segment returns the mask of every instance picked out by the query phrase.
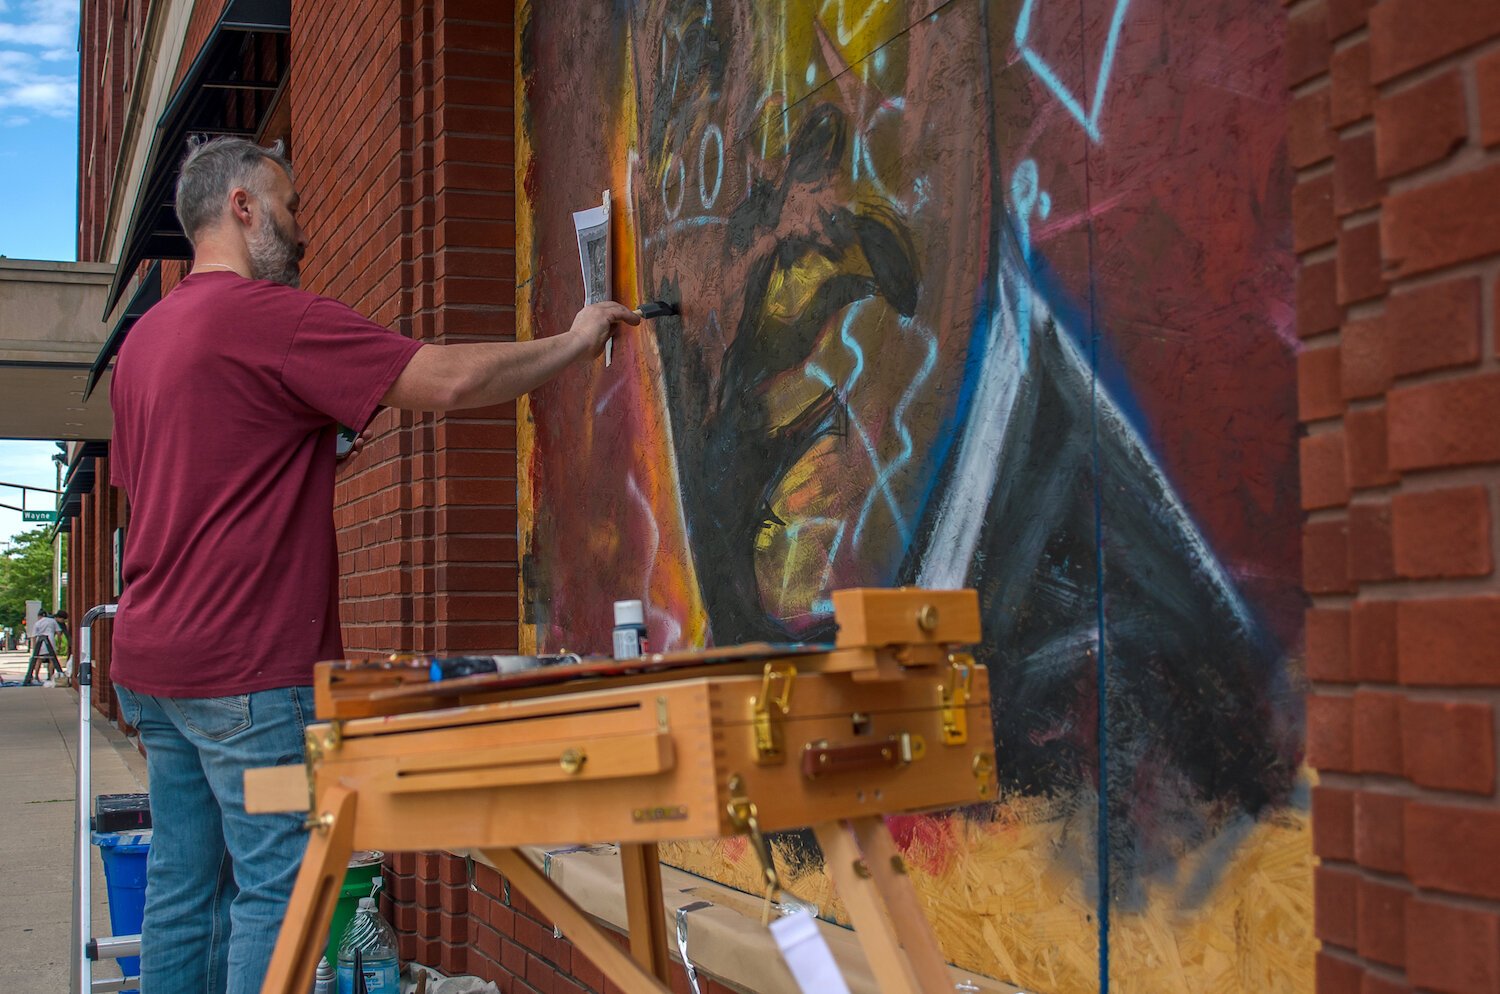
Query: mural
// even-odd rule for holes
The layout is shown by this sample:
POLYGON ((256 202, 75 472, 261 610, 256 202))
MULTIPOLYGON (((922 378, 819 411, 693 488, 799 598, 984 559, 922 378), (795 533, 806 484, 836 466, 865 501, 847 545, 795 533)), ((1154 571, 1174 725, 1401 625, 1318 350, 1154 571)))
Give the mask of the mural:
MULTIPOLYGON (((522 203, 518 215, 521 326, 543 335, 563 330, 584 294, 569 215, 616 191, 617 292, 628 302, 663 297, 682 311, 616 343, 614 367, 571 371, 523 408, 524 615, 539 647, 606 651, 613 599, 642 597, 653 641, 668 646, 831 639, 831 589, 865 585, 977 586, 982 594, 1003 800, 995 806, 894 822, 953 960, 1040 991, 1291 990, 1311 984, 1310 858, 1301 780, 1300 643, 1290 231, 1280 10, 1253 0, 640 0, 601 5, 551 0, 520 12, 522 203)), ((753 883, 750 858, 732 841, 669 848, 670 861, 729 883, 753 883)), ((787 836, 777 850, 802 895, 830 900, 811 841, 787 836)))

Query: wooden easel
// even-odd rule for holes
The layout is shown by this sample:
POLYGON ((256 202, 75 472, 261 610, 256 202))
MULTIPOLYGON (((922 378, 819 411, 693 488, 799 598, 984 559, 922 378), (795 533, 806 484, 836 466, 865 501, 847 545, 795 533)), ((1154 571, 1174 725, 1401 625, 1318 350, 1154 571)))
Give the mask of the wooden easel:
POLYGON ((380 668, 319 664, 319 714, 335 720, 309 728, 307 766, 249 771, 245 803, 249 811, 308 811, 312 835, 261 994, 303 994, 311 984, 348 861, 354 849, 475 851, 493 865, 626 994, 666 994, 671 971, 656 844, 659 840, 748 834, 764 870, 768 897, 780 887, 764 832, 812 826, 883 994, 935 994, 952 990, 945 962, 881 814, 973 803, 993 796, 993 745, 986 671, 952 646, 979 640, 973 592, 841 591, 834 596, 841 636, 834 650, 774 657, 764 646, 706 652, 697 668, 676 659, 581 684, 544 687, 500 677, 456 681, 460 690, 424 684, 399 661, 380 668), (522 854, 521 846, 573 843, 583 839, 619 840, 631 951, 621 951, 591 919, 522 854))
MULTIPOLYGON (((817 825, 814 830, 882 994, 945 994, 953 989, 945 961, 887 828, 877 815, 817 825)), ((631 953, 625 954, 586 913, 516 848, 481 849, 480 854, 565 933, 573 944, 626 994, 670 994, 670 968, 659 865, 654 843, 620 846, 631 953)), ((298 994, 311 986, 353 846, 357 796, 346 788, 332 788, 313 832, 261 994, 298 994)))

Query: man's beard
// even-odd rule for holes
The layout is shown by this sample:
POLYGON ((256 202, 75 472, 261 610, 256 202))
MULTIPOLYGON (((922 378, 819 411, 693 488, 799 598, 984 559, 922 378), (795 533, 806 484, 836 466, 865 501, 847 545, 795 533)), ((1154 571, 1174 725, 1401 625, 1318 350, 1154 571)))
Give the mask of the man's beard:
POLYGON ((300 285, 300 262, 303 252, 287 231, 281 227, 267 205, 262 201, 263 216, 266 222, 249 234, 247 245, 250 258, 252 278, 284 284, 295 288, 300 285))

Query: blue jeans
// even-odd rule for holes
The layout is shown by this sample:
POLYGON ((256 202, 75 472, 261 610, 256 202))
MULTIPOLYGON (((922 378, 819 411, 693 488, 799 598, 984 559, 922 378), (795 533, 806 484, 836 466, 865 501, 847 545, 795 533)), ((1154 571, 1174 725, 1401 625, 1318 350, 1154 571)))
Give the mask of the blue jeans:
POLYGON ((243 779, 245 769, 304 762, 304 728, 315 717, 312 687, 283 688, 220 698, 167 698, 135 693, 116 684, 124 719, 139 730, 146 752, 154 833, 149 854, 141 955, 141 994, 259 994, 307 841, 300 814, 246 815, 243 779))

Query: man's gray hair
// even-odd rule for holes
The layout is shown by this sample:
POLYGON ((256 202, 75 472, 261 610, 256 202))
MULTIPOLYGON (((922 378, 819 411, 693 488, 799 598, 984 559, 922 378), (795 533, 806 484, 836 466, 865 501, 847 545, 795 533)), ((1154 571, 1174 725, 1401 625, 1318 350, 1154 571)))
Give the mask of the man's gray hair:
POLYGON ((181 165, 176 190, 176 213, 183 230, 190 241, 196 243, 198 233, 216 223, 220 218, 225 199, 233 188, 242 187, 263 198, 265 191, 259 166, 264 161, 275 163, 292 176, 292 168, 282 141, 278 140, 267 148, 238 137, 219 137, 206 141, 192 141, 181 165))

